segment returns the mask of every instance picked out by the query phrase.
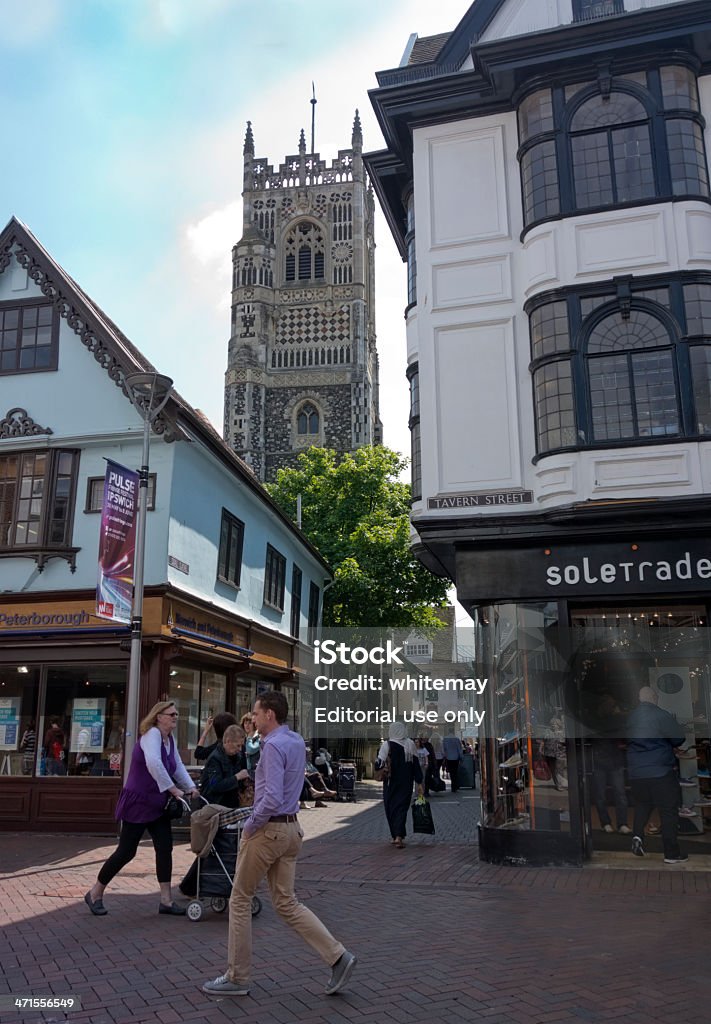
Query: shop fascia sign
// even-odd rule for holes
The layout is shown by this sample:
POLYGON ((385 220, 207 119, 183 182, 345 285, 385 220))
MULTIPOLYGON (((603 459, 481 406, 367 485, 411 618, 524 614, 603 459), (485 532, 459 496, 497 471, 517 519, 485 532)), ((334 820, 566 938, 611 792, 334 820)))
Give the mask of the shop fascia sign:
POLYGON ((201 618, 193 610, 188 614, 170 607, 167 619, 167 625, 170 630, 186 631, 194 634, 198 634, 207 641, 225 642, 231 644, 236 642, 234 633, 210 621, 201 618))
POLYGON ((586 552, 583 547, 575 548, 566 547, 545 549, 544 586, 549 593, 577 593, 589 591, 614 593, 690 591, 708 587, 711 579, 711 545, 693 541, 655 541, 618 546, 609 545, 593 546, 586 552))
POLYGON ((93 613, 88 612, 85 608, 57 607, 49 609, 40 606, 35 608, 30 607, 22 610, 16 610, 0 611, 0 630, 32 629, 37 630, 44 628, 70 628, 100 626, 105 624, 96 621, 93 613))
POLYGON ((501 507, 533 503, 533 492, 529 490, 506 490, 508 491, 478 492, 446 495, 428 498, 428 509, 437 510, 486 507, 486 508, 501 507))

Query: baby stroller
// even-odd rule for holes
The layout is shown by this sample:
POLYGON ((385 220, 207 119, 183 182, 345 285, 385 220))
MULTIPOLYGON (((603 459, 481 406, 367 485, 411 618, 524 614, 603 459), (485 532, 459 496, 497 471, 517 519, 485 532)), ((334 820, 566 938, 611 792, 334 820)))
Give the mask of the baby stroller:
MULTIPOLYGON (((208 900, 213 911, 222 914, 227 908, 229 898, 231 894, 242 829, 245 821, 251 814, 251 807, 219 810, 217 830, 206 852, 198 856, 179 886, 180 891, 186 896, 192 897, 186 908, 186 915, 190 921, 199 921, 202 917, 204 908, 208 900)), ((261 900, 255 895, 252 899, 251 916, 256 917, 262 910, 261 900)), ((197 851, 200 847, 200 837, 195 834, 191 818, 191 847, 197 851)), ((205 805, 209 802, 201 798, 205 805)))

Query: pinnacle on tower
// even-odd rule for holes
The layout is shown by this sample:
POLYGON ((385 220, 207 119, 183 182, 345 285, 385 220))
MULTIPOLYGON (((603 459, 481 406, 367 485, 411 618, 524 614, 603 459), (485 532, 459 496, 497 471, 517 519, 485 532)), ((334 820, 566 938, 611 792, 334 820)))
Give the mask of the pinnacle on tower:
POLYGON ((302 128, 300 133, 299 144, 299 154, 304 153, 304 155, 306 151, 306 147, 305 134, 304 129, 302 128))
POLYGON ((363 138, 360 118, 358 109, 356 109, 353 125, 352 140, 352 146, 354 149, 362 147, 363 138))
POLYGON ((247 121, 247 127, 245 135, 243 154, 245 156, 254 156, 254 141, 252 132, 251 121, 247 121))

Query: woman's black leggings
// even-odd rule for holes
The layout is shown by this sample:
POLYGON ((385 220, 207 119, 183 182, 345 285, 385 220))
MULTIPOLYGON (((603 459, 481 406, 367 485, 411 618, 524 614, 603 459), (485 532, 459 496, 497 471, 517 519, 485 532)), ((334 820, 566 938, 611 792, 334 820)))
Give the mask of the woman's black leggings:
POLYGON ((135 857, 140 840, 147 828, 153 842, 155 853, 157 879, 159 883, 170 883, 172 872, 172 834, 170 818, 165 814, 150 823, 132 823, 123 821, 117 848, 104 863, 98 874, 98 882, 105 886, 135 857))

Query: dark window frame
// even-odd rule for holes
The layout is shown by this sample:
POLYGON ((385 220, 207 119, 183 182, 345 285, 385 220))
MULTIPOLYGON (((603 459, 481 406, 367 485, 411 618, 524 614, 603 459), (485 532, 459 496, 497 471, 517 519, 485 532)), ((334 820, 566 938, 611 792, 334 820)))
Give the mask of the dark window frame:
MULTIPOLYGON (((27 299, 15 299, 0 303, 0 321, 11 311, 17 310, 19 314, 18 324, 14 329, 16 333, 16 342, 14 348, 0 348, 0 376, 7 376, 19 374, 47 372, 55 372, 58 368, 59 337, 60 317, 59 312, 55 304, 43 297, 34 297, 27 299), (47 365, 39 366, 23 367, 19 365, 20 358, 23 348, 21 344, 23 326, 26 312, 41 308, 50 308, 51 314, 49 352, 49 359, 47 365), (6 368, 3 366, 4 360, 4 354, 15 351, 18 365, 6 368)), ((0 346, 3 344, 2 338, 3 330, 0 322, 0 346)), ((38 346, 26 346, 34 350, 38 346)), ((14 328, 7 328, 8 332, 14 328)))
POLYGON ((406 374, 410 388, 410 411, 408 426, 410 431, 411 447, 411 501, 422 500, 422 468, 420 422, 419 363, 415 362, 409 366, 406 374))
MULTIPOLYGON (((0 524, 0 556, 35 556, 42 568, 45 560, 44 554, 60 553, 73 554, 78 550, 72 547, 72 541, 79 471, 80 451, 76 449, 43 448, 3 452, 0 456, 0 467, 16 459, 16 473, 9 517, 0 524), (37 538, 26 543, 17 542, 18 529, 22 523, 37 523, 37 538), (46 460, 43 473, 39 475, 23 473, 23 462, 27 459, 35 460, 41 457, 46 460), (42 493, 38 498, 34 490, 30 498, 24 495, 20 482, 26 480, 42 481, 42 493), (62 539, 52 539, 52 534, 57 522, 62 523, 62 539), (20 505, 30 500, 30 506, 26 514, 31 518, 20 518, 20 505), (71 459, 69 473, 60 473, 61 465, 66 458, 71 459), (40 502, 39 516, 33 516, 31 506, 36 501, 40 502), (68 481, 68 486, 62 495, 61 480, 68 481), (56 513, 60 507, 64 510, 63 516, 57 517, 56 513)), ((0 475, 0 493, 14 485, 2 483, 12 478, 0 475)))
MULTIPOLYGON (((556 290, 532 299, 524 307, 531 323, 533 316, 544 308, 564 303, 568 317, 567 348, 563 330, 558 332, 563 341, 547 346, 537 337, 535 341, 539 353, 530 363, 532 397, 535 421, 536 452, 533 461, 561 452, 622 448, 705 440, 711 436, 711 359, 693 355, 695 349, 711 349, 711 325, 708 313, 701 313, 701 305, 711 309, 711 273, 700 271, 642 278, 622 278, 593 285, 556 290), (620 349, 619 353, 669 351, 678 413, 678 432, 594 440, 587 344, 590 333, 607 317, 635 310, 645 311, 661 322, 669 337, 669 345, 620 349), (572 385, 572 423, 566 427, 572 439, 570 443, 546 444, 543 439, 556 433, 541 419, 537 380, 541 371, 558 363, 566 365, 572 385), (709 295, 700 300, 692 293, 701 289, 709 295)), ((555 395, 550 388, 546 391, 555 405, 555 395)), ((561 323, 555 316, 548 319, 548 324, 561 323)), ((532 354, 535 340, 531 337, 532 354)))
POLYGON ((221 514, 220 535, 217 564, 217 580, 236 589, 240 588, 244 540, 245 524, 224 507, 221 514))
POLYGON ((312 643, 315 638, 319 623, 319 613, 321 605, 321 589, 315 581, 310 581, 309 592, 308 619, 307 620, 308 627, 307 638, 309 643, 312 643))
MULTIPOLYGON (((705 122, 698 105, 698 68, 679 58, 661 60, 653 67, 639 71, 647 76, 645 87, 625 76, 630 70, 603 82, 595 69, 580 70, 575 80, 588 79, 590 84, 566 97, 566 83, 538 81, 535 89, 524 94, 517 101, 519 139, 518 160, 524 223, 521 239, 537 224, 565 217, 663 202, 694 200, 711 204, 711 178, 709 174, 709 158, 704 139, 705 122), (573 156, 573 139, 581 139, 586 132, 571 132, 572 121, 579 108, 598 95, 603 103, 606 94, 626 93, 638 100, 647 112, 647 120, 623 122, 606 127, 609 132, 647 124, 649 140, 649 162, 654 184, 650 194, 628 200, 602 202, 597 205, 579 205, 576 199, 573 156), (684 67, 693 78, 695 95, 683 106, 669 104, 662 80, 664 70, 684 67), (526 101, 538 94, 548 94, 549 118, 531 128, 522 117, 526 101), (688 140, 688 148, 679 153, 669 142, 673 127, 679 137, 688 140), (535 174, 531 163, 539 150, 539 168, 535 174), (686 122, 693 127, 687 131, 683 126, 686 122)), ((594 135, 596 130, 592 127, 587 134, 594 135)))
MULTIPOLYGON (((103 490, 105 476, 92 476, 87 478, 87 484, 84 514, 96 514, 102 512, 103 490), (99 502, 97 506, 92 500, 95 495, 94 487, 99 492, 99 502)), ((147 503, 147 511, 154 511, 157 482, 157 473, 149 473, 147 503)))
POLYGON ((291 602, 290 615, 290 635, 298 638, 300 625, 303 583, 303 574, 301 569, 293 562, 292 569, 291 602))
POLYGON ((265 564, 265 573, 263 603, 267 606, 283 613, 285 601, 286 568, 287 558, 271 544, 267 542, 265 564))

